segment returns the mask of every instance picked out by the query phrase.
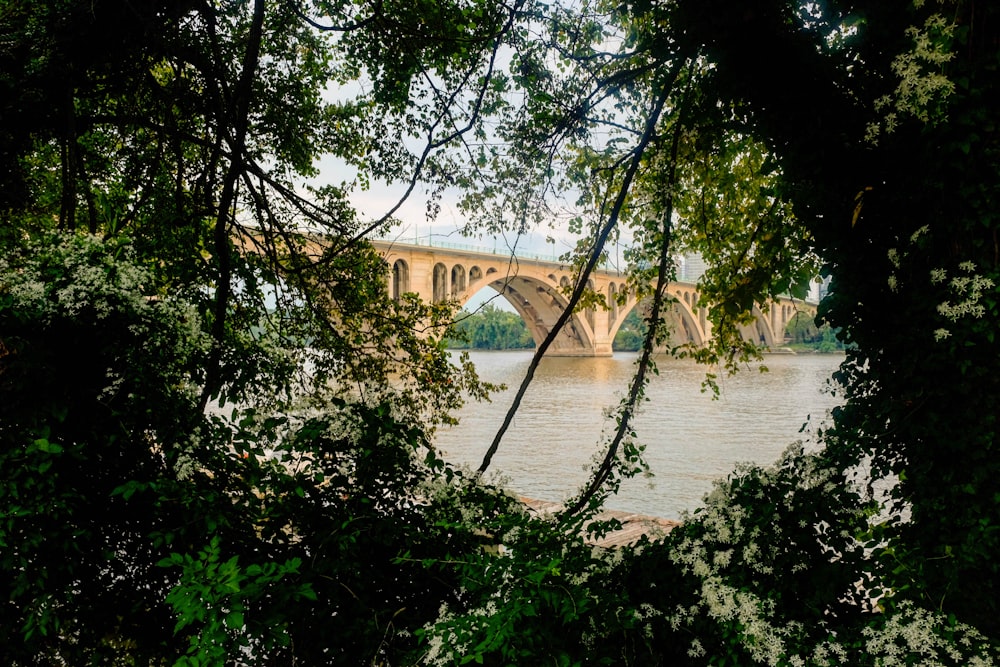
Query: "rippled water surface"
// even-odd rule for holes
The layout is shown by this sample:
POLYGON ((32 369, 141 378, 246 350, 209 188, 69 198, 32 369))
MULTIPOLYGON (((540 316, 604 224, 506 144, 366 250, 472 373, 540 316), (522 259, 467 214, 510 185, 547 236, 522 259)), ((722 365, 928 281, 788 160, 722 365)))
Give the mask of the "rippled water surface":
MULTIPOLYGON (((829 377, 843 359, 838 355, 774 355, 766 357, 767 374, 752 369, 720 380, 721 392, 718 401, 699 389, 707 369, 688 362, 660 358, 660 375, 653 378, 647 394, 648 399, 636 421, 637 436, 644 445, 653 477, 628 480, 609 507, 672 518, 697 507, 714 479, 727 475, 738 462, 770 463, 793 441, 806 439, 839 401, 826 390, 829 377)), ((490 470, 507 478, 511 487, 524 495, 547 500, 563 500, 587 480, 587 469, 598 452, 603 432, 614 427, 603 415, 608 407, 616 405, 633 374, 635 354, 616 353, 614 358, 545 358, 542 362, 511 429, 506 434, 490 470)), ((471 356, 483 380, 506 383, 509 391, 495 395, 492 404, 468 404, 460 414, 461 425, 441 431, 436 442, 446 460, 477 468, 502 420, 531 358, 530 352, 475 352, 471 356)))

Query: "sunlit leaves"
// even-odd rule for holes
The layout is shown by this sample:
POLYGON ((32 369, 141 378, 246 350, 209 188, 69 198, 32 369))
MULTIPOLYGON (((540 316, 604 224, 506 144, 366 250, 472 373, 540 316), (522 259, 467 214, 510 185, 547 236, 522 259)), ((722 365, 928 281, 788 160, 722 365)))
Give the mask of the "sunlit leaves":
POLYGON ((713 346, 720 358, 727 358, 724 351, 745 346, 739 326, 751 323, 756 307, 782 295, 804 298, 807 285, 818 270, 817 260, 810 252, 810 236, 805 226, 794 219, 790 203, 781 200, 777 190, 780 174, 761 145, 749 138, 709 125, 702 130, 694 130, 689 137, 689 160, 682 166, 684 186, 678 200, 677 251, 699 254, 706 261, 707 271, 699 281, 700 305, 708 309, 714 325, 713 346))

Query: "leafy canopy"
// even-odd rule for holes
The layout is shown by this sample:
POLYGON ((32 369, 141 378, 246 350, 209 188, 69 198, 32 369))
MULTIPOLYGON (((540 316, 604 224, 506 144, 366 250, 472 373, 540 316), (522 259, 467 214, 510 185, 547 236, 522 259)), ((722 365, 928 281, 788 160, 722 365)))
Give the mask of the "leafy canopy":
MULTIPOLYGON (((961 0, 948 5, 768 0, 738 8, 717 0, 611 3, 146 3, 21 0, 0 5, 0 241, 4 248, 0 287, 0 557, 6 596, 0 642, 11 664, 425 663, 562 664, 872 664, 995 661, 997 563, 997 249, 997 10, 961 0), (427 197, 430 215, 449 188, 460 187, 471 233, 516 230, 557 219, 580 233, 568 312, 538 347, 535 364, 576 307, 600 303, 586 281, 612 242, 627 245, 630 290, 650 303, 635 377, 618 409, 589 484, 555 518, 529 516, 512 498, 441 462, 430 439, 464 397, 487 392, 467 363, 450 363, 443 348, 452 306, 387 297, 387 268, 364 236, 391 223, 399 201, 377 216, 351 207, 350 190, 392 181, 427 197), (668 286, 677 252, 701 252, 710 266, 698 289, 716 336, 707 348, 675 350, 732 369, 759 353, 744 326, 768 295, 799 291, 819 262, 833 282, 820 315, 850 347, 839 375, 847 401, 814 454, 793 449, 773 467, 736 470, 673 535, 616 551, 597 551, 582 539, 616 528, 594 516, 623 477, 643 471, 643 442, 630 423, 661 347, 670 345, 668 286), (346 167, 344 182, 310 187, 321 155, 346 167)), ((484 471, 503 437, 485 448, 484 471)))

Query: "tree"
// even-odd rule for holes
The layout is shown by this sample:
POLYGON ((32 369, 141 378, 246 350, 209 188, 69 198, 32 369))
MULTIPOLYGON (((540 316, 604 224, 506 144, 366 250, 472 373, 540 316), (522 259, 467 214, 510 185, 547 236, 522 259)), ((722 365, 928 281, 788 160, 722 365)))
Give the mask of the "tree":
POLYGON ((467 394, 483 395, 470 367, 448 363, 439 335, 451 320, 447 308, 389 299, 383 287, 387 269, 363 236, 389 219, 362 220, 346 203, 346 184, 302 190, 319 156, 327 152, 363 169, 358 179, 402 178, 436 188, 435 151, 463 137, 457 101, 484 95, 474 73, 489 70, 513 10, 489 4, 338 8, 258 0, 247 5, 5 2, 0 10, 1 58, 4 274, 0 282, 0 377, 3 399, 4 518, 0 554, 5 574, 4 657, 14 664, 219 662, 240 653, 264 660, 343 653, 352 660, 400 651, 390 627, 400 606, 418 610, 407 626, 438 606, 439 597, 417 604, 406 591, 436 589, 414 566, 392 565, 405 549, 418 560, 427 556, 420 543, 462 550, 461 530, 440 535, 412 496, 416 480, 434 479, 442 466, 426 451, 427 436, 467 394), (273 614, 319 599, 322 620, 357 618, 339 647, 315 640, 335 636, 310 621, 273 614), (375 86, 330 102, 322 93, 331 80, 350 90, 358 80, 375 86), (325 566, 301 571, 322 556, 325 566), (310 510, 291 511, 305 497, 310 510), (424 140, 413 156, 411 137, 424 140))
POLYGON ((488 303, 473 313, 462 311, 456 314, 455 332, 457 336, 455 340, 449 339, 449 346, 456 348, 464 348, 496 350, 525 349, 533 347, 534 342, 522 318, 517 314, 502 310, 488 303))
MULTIPOLYGON (((737 13, 724 3, 676 3, 664 6, 639 2, 608 22, 622 26, 622 50, 608 54, 602 30, 570 30, 573 17, 553 16, 566 37, 551 44, 568 71, 557 113, 543 106, 532 115, 530 133, 553 127, 552 139, 575 147, 596 209, 609 211, 602 222, 631 207, 637 220, 657 221, 634 235, 660 248, 666 243, 694 243, 713 261, 702 290, 723 306, 714 317, 719 339, 732 346, 731 325, 765 292, 795 284, 799 272, 792 259, 811 249, 823 258, 834 282, 821 314, 854 348, 841 374, 850 400, 839 416, 835 453, 846 470, 868 455, 876 457, 876 476, 902 476, 893 488, 899 507, 911 507, 911 518, 890 530, 908 554, 899 585, 983 627, 993 627, 992 603, 983 603, 981 581, 997 581, 993 563, 980 548, 993 542, 997 496, 985 463, 995 441, 992 322, 996 262, 993 193, 992 179, 996 150, 992 119, 985 115, 994 96, 992 15, 959 2, 953 17, 921 3, 910 12, 849 2, 813 8, 795 3, 761 3, 737 13), (623 107, 638 121, 622 133, 623 151, 585 148, 598 128, 615 128, 623 107), (739 165, 755 169, 757 191, 741 195, 739 184, 725 180, 739 165), (645 171, 630 191, 630 176, 645 171), (679 186, 690 193, 670 200, 679 186)), ((530 85, 549 92, 556 82, 541 78, 530 85)))
MULTIPOLYGON (((1 643, 13 664, 293 662, 703 663, 705 654, 732 664, 875 664, 898 656, 969 662, 996 659, 996 369, 996 76, 995 9, 958 1, 950 16, 920 2, 906 12, 885 3, 760 1, 735 9, 725 2, 304 4, 151 4, 5 3, 0 48, 3 269, 0 279, 0 491, 5 497, 0 556, 6 577, 1 643), (472 368, 449 363, 442 345, 450 308, 387 298, 385 266, 363 238, 393 214, 368 219, 348 205, 349 183, 306 189, 321 153, 355 168, 359 184, 398 180, 435 198, 452 185, 465 188, 471 230, 523 229, 567 205, 582 242, 566 259, 579 269, 567 312, 539 345, 534 365, 574 310, 603 302, 586 284, 610 239, 629 240, 630 288, 650 304, 637 369, 585 488, 555 518, 532 517, 510 497, 439 461, 428 438, 465 394, 483 395, 472 368), (643 471, 642 443, 630 423, 667 332, 672 256, 681 249, 699 250, 711 265, 699 287, 717 336, 706 350, 674 349, 732 370, 758 352, 739 332, 764 296, 799 290, 820 258, 833 283, 820 314, 851 347, 839 376, 848 399, 818 454, 793 449, 773 467, 735 470, 673 536, 616 552, 597 552, 581 538, 615 528, 594 515, 622 478, 643 471), (864 461, 890 488, 890 515, 851 478, 864 461)), ((484 457, 484 471, 503 439, 501 430, 484 457)))
MULTIPOLYGON (((735 21, 725 31, 732 41, 717 43, 727 65, 718 67, 727 92, 745 111, 744 122, 769 144, 787 177, 782 188, 796 205, 796 215, 807 227, 833 281, 820 318, 841 330, 841 339, 851 346, 839 377, 848 396, 827 450, 844 468, 870 458, 875 478, 889 479, 896 515, 876 531, 890 582, 899 595, 956 615, 996 637, 996 563, 987 554, 996 538, 997 500, 993 451, 996 442, 995 319, 994 290, 997 279, 995 192, 997 137, 988 110, 997 96, 995 13, 972 3, 957 3, 947 12, 918 2, 908 13, 864 3, 834 3, 828 21, 852 28, 826 41, 853 62, 824 57, 824 44, 805 45, 802 26, 821 25, 825 17, 796 20, 790 10, 753 13, 749 22, 735 21), (839 64, 840 72, 826 77, 823 60, 839 64)), ((711 35, 720 31, 719 7, 706 4, 703 25, 711 35)))
MULTIPOLYGON (((637 291, 668 273, 667 247, 691 243, 712 260, 700 290, 719 305, 712 313, 717 345, 695 356, 732 363, 754 352, 738 336, 738 324, 760 296, 792 287, 808 275, 808 254, 819 256, 833 281, 820 315, 850 348, 839 377, 848 397, 825 441, 824 456, 844 475, 873 463, 866 487, 888 486, 890 515, 859 535, 878 557, 857 574, 893 595, 881 603, 898 613, 867 630, 892 634, 896 620, 938 638, 951 636, 958 618, 996 637, 996 564, 990 553, 997 535, 996 413, 996 136, 992 107, 996 100, 996 16, 976 3, 955 2, 946 10, 920 2, 905 11, 883 3, 836 2, 819 5, 781 1, 756 3, 738 10, 723 2, 584 4, 578 11, 555 7, 540 20, 551 28, 524 47, 515 71, 528 103, 511 111, 511 150, 491 153, 497 182, 520 178, 521 187, 486 187, 471 199, 473 210, 492 211, 482 197, 534 191, 536 201, 552 201, 558 174, 580 194, 587 215, 574 222, 587 233, 578 258, 581 274, 571 303, 586 300, 585 276, 609 239, 630 223, 637 291), (753 175, 750 180, 729 178, 743 168, 753 175)), ((615 485, 616 475, 641 470, 640 449, 630 445, 629 421, 649 365, 644 355, 592 483, 572 509, 615 485)), ((723 622, 734 641, 752 652, 762 639, 723 622)), ((482 463, 486 469, 501 440, 502 430, 482 463)), ((660 336, 655 309, 648 342, 660 336)), ((833 631, 843 638, 857 632, 857 626, 833 631)))
MULTIPOLYGON (((3 653, 10 665, 64 660, 129 664, 222 664, 241 654, 262 661, 382 660, 412 649, 412 640, 393 630, 428 623, 458 582, 428 575, 421 562, 476 548, 482 540, 454 523, 453 506, 415 497, 414 489, 431 483, 442 466, 427 449, 425 430, 401 423, 396 406, 352 402, 310 394, 311 410, 266 410, 267 405, 200 407, 200 384, 212 344, 192 304, 170 294, 154 300, 145 292, 153 277, 133 262, 129 245, 106 245, 90 237, 72 237, 64 243, 35 246, 28 257, 7 260, 0 318, 6 354, 2 360, 0 454, 5 512, 0 563, 4 570, 3 653)), ((258 355, 279 350, 260 340, 252 348, 258 355)))
POLYGON ((411 301, 389 302, 375 279, 355 282, 360 289, 345 289, 344 276, 382 276, 381 259, 364 243, 363 236, 388 220, 361 220, 346 202, 347 183, 314 189, 314 198, 302 197, 300 188, 321 155, 331 154, 360 170, 359 180, 411 178, 432 187, 444 176, 433 176, 435 152, 464 136, 454 103, 483 93, 472 81, 474 72, 489 70, 510 15, 500 9, 376 6, 368 17, 344 7, 324 16, 322 8, 261 0, 246 7, 177 6, 144 8, 122 32, 109 17, 133 14, 121 4, 12 4, 4 13, 4 84, 13 94, 4 98, 4 133, 14 198, 2 209, 12 248, 28 238, 23 231, 83 228, 106 237, 128 236, 153 269, 163 290, 190 290, 218 345, 209 362, 202 402, 219 391, 228 372, 222 354, 228 330, 250 330, 265 315, 289 337, 327 336, 326 344, 315 346, 314 368, 354 387, 399 371, 412 380, 406 401, 432 415, 417 366, 402 364, 382 341, 398 341, 414 360, 435 352, 440 336, 414 336, 411 317, 440 332, 445 315, 411 301), (372 90, 330 101, 322 97, 330 80, 348 89, 357 80, 374 81, 372 90), (440 21, 418 29, 406 16, 441 11, 440 21), (84 45, 110 42, 116 50, 98 54, 84 45), (423 140, 424 147, 411 156, 408 138, 423 140), (273 316, 273 303, 290 317, 273 316))

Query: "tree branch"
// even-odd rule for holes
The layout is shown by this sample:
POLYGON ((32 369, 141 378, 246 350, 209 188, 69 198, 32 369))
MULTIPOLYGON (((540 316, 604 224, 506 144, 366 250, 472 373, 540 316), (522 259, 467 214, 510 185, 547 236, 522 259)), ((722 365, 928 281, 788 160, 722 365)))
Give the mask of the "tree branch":
POLYGON ((644 340, 642 352, 627 397, 622 406, 616 432, 600 465, 594 473, 588 486, 566 511, 567 516, 572 516, 588 505, 611 475, 622 441, 629 430, 636 406, 644 393, 648 373, 659 332, 662 326, 661 310, 666 299, 666 291, 669 284, 671 263, 670 255, 672 231, 672 219, 674 208, 674 193, 677 182, 677 165, 680 140, 684 125, 685 108, 683 107, 675 122, 666 187, 666 202, 657 272, 657 280, 653 295, 653 304, 648 318, 649 326, 644 340))
POLYGON ((235 213, 237 183, 244 169, 245 141, 249 126, 249 112, 252 95, 253 82, 257 72, 261 48, 266 0, 255 0, 250 29, 240 79, 231 98, 232 116, 224 115, 219 118, 220 134, 232 132, 226 139, 230 146, 231 159, 224 181, 217 212, 214 233, 215 252, 219 263, 219 274, 213 311, 214 316, 211 333, 214 341, 206 370, 206 378, 199 404, 203 410, 210 398, 221 388, 221 358, 227 312, 232 292, 232 252, 229 225, 235 213))
POLYGON ((661 93, 654 102, 646 121, 642 136, 632 153, 632 158, 618 191, 615 203, 604 226, 600 232, 586 264, 581 271, 568 304, 549 333, 537 349, 505 418, 477 471, 480 476, 487 470, 518 409, 542 357, 570 318, 586 288, 589 277, 596 266, 608 237, 617 224, 633 181, 641 164, 646 149, 656 135, 656 127, 677 78, 687 59, 679 58, 661 93))

